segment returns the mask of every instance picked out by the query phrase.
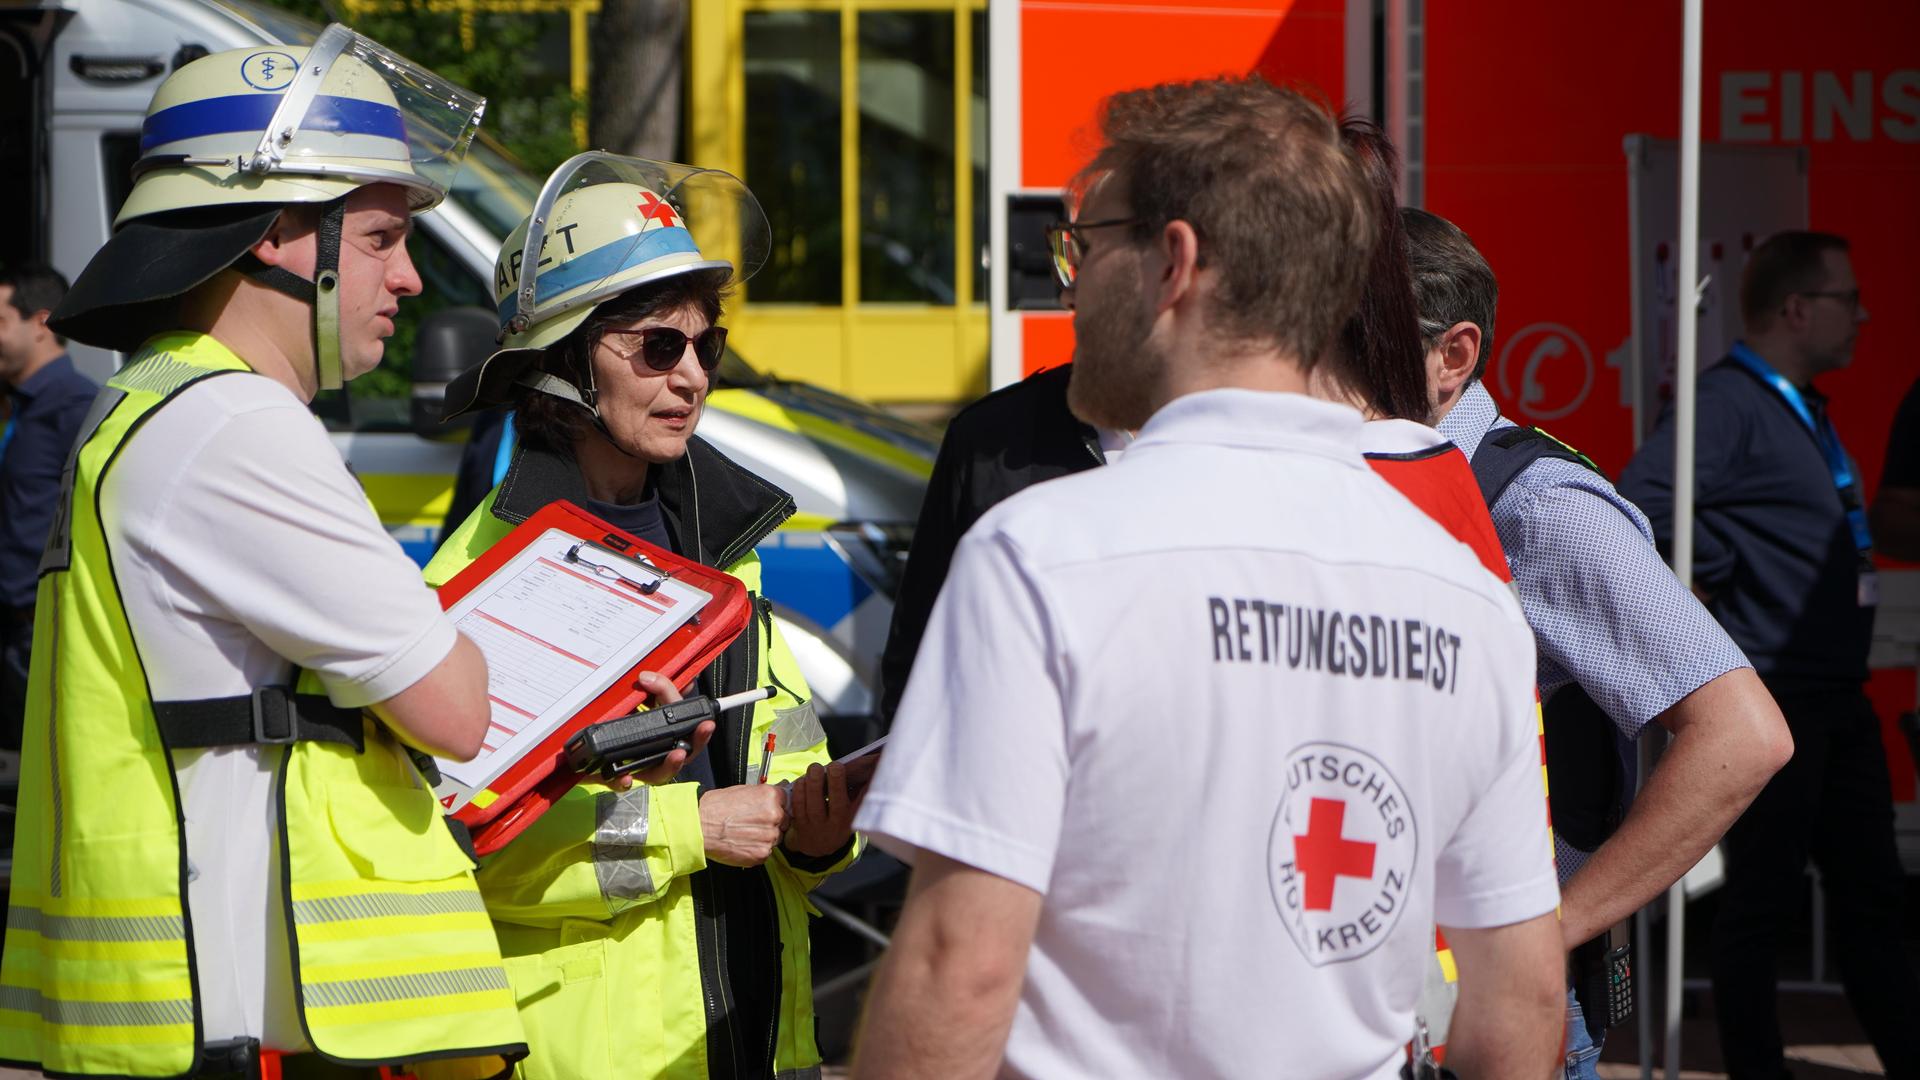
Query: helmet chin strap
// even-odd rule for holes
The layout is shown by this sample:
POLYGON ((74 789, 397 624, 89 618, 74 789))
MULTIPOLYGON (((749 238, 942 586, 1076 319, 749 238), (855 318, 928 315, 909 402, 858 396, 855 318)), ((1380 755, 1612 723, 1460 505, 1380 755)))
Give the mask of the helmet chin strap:
POLYGON ((595 431, 606 443, 625 456, 639 461, 639 456, 627 450, 613 437, 595 403, 597 393, 591 382, 591 369, 587 376, 588 384, 584 392, 573 384, 556 375, 535 369, 523 373, 515 380, 517 384, 581 406, 589 413, 595 431))
POLYGON ((345 197, 326 203, 316 231, 316 263, 314 280, 310 281, 280 267, 267 266, 249 253, 235 265, 235 269, 252 280, 309 305, 312 309, 311 323, 317 385, 320 390, 336 390, 344 385, 344 365, 340 345, 339 259, 343 232, 345 197))

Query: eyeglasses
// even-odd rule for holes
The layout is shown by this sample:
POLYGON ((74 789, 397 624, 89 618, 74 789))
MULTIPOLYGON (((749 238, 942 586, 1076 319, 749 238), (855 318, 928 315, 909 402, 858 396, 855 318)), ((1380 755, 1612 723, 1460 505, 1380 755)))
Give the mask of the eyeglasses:
POLYGON ((1812 291, 1797 293, 1810 298, 1832 298, 1840 301, 1852 311, 1857 312, 1862 298, 1860 289, 1856 288, 1845 291, 1812 291))
POLYGON ((1087 222, 1060 222, 1048 227, 1047 236, 1056 278, 1062 288, 1071 288, 1074 284, 1079 266, 1086 252, 1086 243, 1079 233, 1088 229, 1123 226, 1137 227, 1146 224, 1150 219, 1139 217, 1087 222))
POLYGON ((727 331, 724 327, 711 327, 692 337, 677 328, 661 326, 641 329, 602 329, 599 336, 622 361, 642 360, 650 370, 662 373, 671 371, 680 363, 689 342, 693 345, 697 360, 704 371, 711 374, 718 368, 724 354, 727 331))

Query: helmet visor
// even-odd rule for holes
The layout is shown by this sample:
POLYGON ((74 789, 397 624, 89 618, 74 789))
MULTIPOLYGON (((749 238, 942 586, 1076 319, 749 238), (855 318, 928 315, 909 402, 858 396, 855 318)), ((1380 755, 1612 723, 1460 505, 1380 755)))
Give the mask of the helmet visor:
POLYGON ((288 54, 266 50, 246 57, 242 75, 255 89, 284 90, 247 170, 258 174, 335 175, 368 183, 391 182, 408 187, 415 211, 431 208, 443 199, 479 125, 486 100, 342 25, 332 24, 320 34, 302 62, 295 63, 288 54))
POLYGON ((766 262, 771 239, 770 227, 758 201, 742 181, 725 171, 597 152, 576 155, 561 166, 542 188, 524 234, 509 238, 499 269, 501 324, 509 333, 597 303, 621 292, 678 274, 708 272, 730 285, 744 282, 766 262))

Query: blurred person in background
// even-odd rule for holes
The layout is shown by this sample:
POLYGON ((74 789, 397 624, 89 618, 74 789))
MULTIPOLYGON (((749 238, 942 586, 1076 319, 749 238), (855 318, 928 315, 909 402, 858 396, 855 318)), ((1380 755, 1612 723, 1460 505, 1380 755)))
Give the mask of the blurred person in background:
POLYGON ((1903 398, 1897 410, 1889 433, 1880 485, 1870 509, 1870 523, 1876 551, 1880 554, 1911 562, 1920 562, 1920 381, 1916 381, 1903 398))
POLYGON ((0 269, 0 382, 11 402, 4 434, 0 434, 0 750, 17 752, 21 747, 38 566, 60 498, 61 474, 88 407, 100 387, 76 370, 65 349, 65 339, 47 327, 47 319, 67 293, 68 281, 51 267, 33 265, 0 269))
MULTIPOLYGON (((1846 367, 1868 315, 1843 236, 1789 230, 1756 247, 1741 276, 1740 301, 1745 334, 1725 358, 1699 375, 1695 448, 1694 587, 1752 661, 1787 719, 1796 752, 1725 835, 1726 874, 1713 931, 1713 985, 1723 1056, 1732 1077, 1772 1080, 1786 1075, 1775 991, 1781 934, 1798 914, 1801 882, 1811 858, 1826 894, 1832 946, 1847 997, 1890 1077, 1920 1077, 1920 982, 1900 947, 1905 878, 1895 844, 1890 782, 1880 723, 1864 690, 1879 585, 1862 485, 1814 379, 1846 367)), ((1664 548, 1673 541, 1674 420, 1669 410, 1623 473, 1621 491, 1645 510, 1664 548)))

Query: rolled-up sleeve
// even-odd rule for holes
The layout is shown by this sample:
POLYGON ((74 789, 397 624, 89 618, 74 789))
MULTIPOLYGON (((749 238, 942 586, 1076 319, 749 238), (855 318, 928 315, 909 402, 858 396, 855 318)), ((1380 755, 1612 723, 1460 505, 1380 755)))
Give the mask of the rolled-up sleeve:
POLYGON ((1630 740, 1637 737, 1646 724, 1699 687, 1728 671, 1748 665, 1745 655, 1661 559, 1644 518, 1603 479, 1570 462, 1539 461, 1496 502, 1494 518, 1514 574, 1515 588, 1539 646, 1541 691, 1547 695, 1572 680, 1584 688, 1630 740))

